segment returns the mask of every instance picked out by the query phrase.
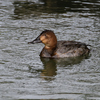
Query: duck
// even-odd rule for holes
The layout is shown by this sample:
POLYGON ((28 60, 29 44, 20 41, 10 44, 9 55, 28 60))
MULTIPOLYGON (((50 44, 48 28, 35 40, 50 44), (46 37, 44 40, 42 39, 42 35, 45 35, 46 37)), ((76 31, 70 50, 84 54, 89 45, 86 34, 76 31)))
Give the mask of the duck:
POLYGON ((41 33, 37 38, 30 42, 28 42, 28 44, 43 43, 45 45, 40 54, 40 57, 49 58, 63 58, 68 57, 66 58, 70 57, 73 57, 84 56, 89 54, 90 50, 88 47, 89 46, 91 45, 89 45, 81 42, 73 41, 64 41, 66 40, 57 41, 57 38, 55 34, 52 30, 45 30, 41 32, 41 33))

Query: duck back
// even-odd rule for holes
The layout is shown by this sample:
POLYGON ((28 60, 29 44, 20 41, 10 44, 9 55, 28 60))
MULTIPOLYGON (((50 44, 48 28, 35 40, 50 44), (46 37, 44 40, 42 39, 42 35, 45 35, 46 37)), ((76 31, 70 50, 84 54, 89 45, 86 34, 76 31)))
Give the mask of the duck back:
POLYGON ((54 58, 58 58, 69 57, 75 57, 85 55, 87 55, 90 51, 87 46, 89 46, 87 44, 79 42, 73 41, 58 41, 57 44, 57 46, 52 57, 54 58))

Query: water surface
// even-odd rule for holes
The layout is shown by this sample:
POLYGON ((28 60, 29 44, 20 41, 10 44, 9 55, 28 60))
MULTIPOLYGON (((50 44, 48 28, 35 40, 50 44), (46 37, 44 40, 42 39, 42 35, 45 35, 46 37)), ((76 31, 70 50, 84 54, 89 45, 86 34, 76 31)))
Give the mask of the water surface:
POLYGON ((100 100, 100 0, 69 0, 71 1, 65 0, 56 0, 52 2, 52 0, 1 0, 0 3, 0 100, 17 100, 44 99, 44 100, 48 99, 53 100, 51 99, 61 100, 59 99, 70 100, 100 100), (84 42, 91 45, 91 54, 87 57, 83 57, 68 59, 69 58, 57 59, 43 59, 39 57, 39 54, 42 49, 44 45, 40 44, 29 45, 26 43, 37 37, 44 29, 49 29, 54 31, 59 41, 60 40, 73 40, 77 41, 84 42))

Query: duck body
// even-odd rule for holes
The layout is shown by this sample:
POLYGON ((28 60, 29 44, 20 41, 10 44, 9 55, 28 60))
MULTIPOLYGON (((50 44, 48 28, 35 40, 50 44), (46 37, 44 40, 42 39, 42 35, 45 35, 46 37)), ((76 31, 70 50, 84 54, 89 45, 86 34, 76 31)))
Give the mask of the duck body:
POLYGON ((87 44, 75 41, 57 41, 57 39, 53 31, 49 30, 46 30, 42 32, 36 39, 31 42, 28 42, 30 43, 28 44, 33 43, 31 44, 38 43, 42 42, 45 46, 42 50, 40 54, 40 57, 55 58, 59 58, 70 57, 74 57, 83 56, 89 54, 90 50, 87 46, 90 46, 88 45, 87 44))
POLYGON ((41 57, 44 57, 57 58, 72 57, 82 56, 83 55, 87 55, 90 51, 87 47, 87 45, 83 43, 74 41, 58 41, 57 44, 56 48, 53 49, 53 53, 51 50, 45 49, 45 46, 43 49, 40 54, 41 57))

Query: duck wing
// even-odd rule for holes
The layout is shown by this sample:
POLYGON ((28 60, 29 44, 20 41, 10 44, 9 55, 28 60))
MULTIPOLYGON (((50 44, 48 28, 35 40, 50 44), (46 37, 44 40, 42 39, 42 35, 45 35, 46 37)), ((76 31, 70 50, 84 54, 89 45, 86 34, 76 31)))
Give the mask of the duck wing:
POLYGON ((58 41, 57 44, 56 52, 59 56, 60 55, 67 57, 80 56, 81 55, 88 54, 90 50, 89 50, 87 46, 91 46, 89 45, 87 45, 87 44, 75 41, 58 41))

